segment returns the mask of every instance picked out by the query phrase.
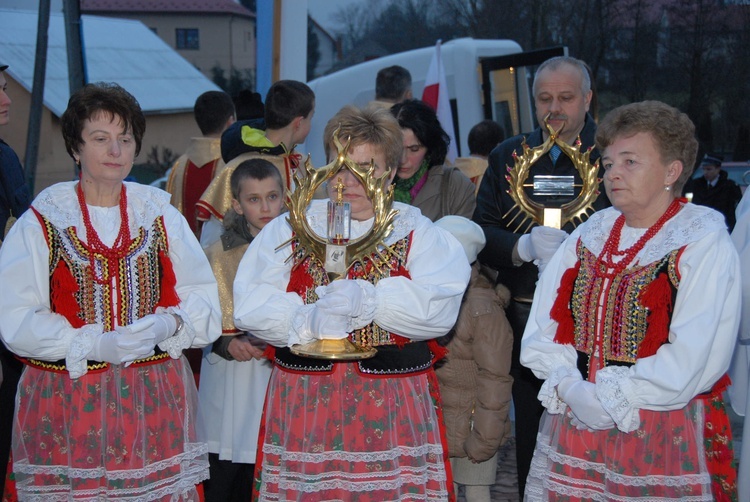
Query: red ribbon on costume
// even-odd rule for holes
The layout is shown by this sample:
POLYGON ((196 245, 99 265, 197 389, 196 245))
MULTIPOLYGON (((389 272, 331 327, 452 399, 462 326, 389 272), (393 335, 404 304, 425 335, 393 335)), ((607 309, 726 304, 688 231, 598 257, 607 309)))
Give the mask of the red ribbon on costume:
POLYGON ((667 274, 662 272, 640 294, 640 303, 649 310, 647 331, 638 349, 638 358, 653 356, 661 346, 668 341, 670 317, 673 308, 672 301, 672 292, 667 274))
POLYGON ((574 330, 575 326, 572 312, 570 306, 575 280, 577 278, 580 268, 580 261, 577 261, 575 266, 565 271, 561 279, 560 285, 557 292, 557 296, 550 312, 550 317, 558 323, 554 340, 557 344, 574 344, 574 330))
POLYGON ((177 306, 180 301, 178 294, 176 292, 176 279, 174 269, 172 263, 165 250, 159 250, 159 259, 161 267, 161 289, 159 301, 155 307, 168 307, 177 306))

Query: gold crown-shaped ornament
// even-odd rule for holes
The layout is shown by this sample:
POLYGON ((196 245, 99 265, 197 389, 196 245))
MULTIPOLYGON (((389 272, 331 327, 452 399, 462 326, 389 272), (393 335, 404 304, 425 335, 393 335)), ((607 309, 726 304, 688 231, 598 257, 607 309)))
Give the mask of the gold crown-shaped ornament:
MULTIPOLYGON (((392 209, 394 194, 393 186, 389 184, 391 169, 387 168, 382 176, 375 176, 374 159, 366 166, 362 166, 348 158, 351 141, 350 137, 343 146, 338 138, 339 128, 333 134, 333 141, 338 153, 332 162, 319 169, 313 167, 308 156, 304 165, 304 174, 295 173, 296 190, 287 192, 286 204, 289 210, 287 220, 293 230, 293 237, 279 246, 277 251, 296 240, 298 244, 296 249, 284 262, 294 259, 294 268, 310 257, 321 263, 325 263, 326 249, 330 243, 327 236, 320 236, 310 226, 306 217, 306 210, 320 186, 344 169, 348 169, 363 185, 366 195, 373 205, 374 219, 370 230, 358 238, 349 240, 345 245, 345 273, 327 273, 330 280, 346 277, 346 271, 357 262, 363 263, 368 259, 379 272, 390 267, 395 251, 385 243, 385 238, 391 233, 398 210, 392 209)), ((348 339, 338 340, 323 339, 303 345, 296 345, 291 348, 293 354, 316 358, 338 360, 352 360, 372 357, 378 351, 371 347, 361 347, 352 343, 348 339)))
POLYGON ((389 185, 390 166, 380 177, 374 176, 375 166, 373 161, 366 167, 354 162, 347 155, 352 142, 349 138, 344 146, 338 140, 338 129, 334 132, 333 141, 338 153, 334 161, 319 169, 313 167, 308 156, 304 165, 305 173, 301 177, 298 172, 294 175, 297 188, 293 192, 287 191, 286 204, 289 210, 287 219, 295 235, 276 249, 280 249, 297 239, 299 252, 289 256, 286 261, 297 255, 295 266, 310 256, 322 261, 325 256, 327 237, 318 235, 310 226, 305 216, 306 210, 320 186, 344 169, 348 169, 363 185, 368 198, 373 204, 374 218, 373 225, 369 232, 356 239, 350 240, 346 246, 346 256, 347 270, 355 263, 370 259, 379 272, 384 265, 390 268, 391 257, 395 252, 383 242, 393 229, 393 222, 399 210, 392 209, 394 194, 393 185, 389 185))
POLYGON ((599 185, 602 180, 598 177, 599 167, 599 159, 591 164, 590 159, 593 146, 584 152, 580 151, 582 144, 579 135, 573 146, 569 145, 560 139, 559 133, 548 124, 549 114, 544 119, 544 124, 549 134, 547 140, 536 148, 530 148, 524 138, 521 145, 523 151, 521 155, 513 151, 514 167, 506 166, 507 172, 506 179, 509 184, 508 193, 515 204, 502 216, 505 220, 513 211, 517 210, 508 223, 508 227, 521 215, 517 227, 512 231, 525 233, 533 224, 550 225, 545 219, 545 214, 551 211, 558 212, 553 218, 552 226, 559 228, 570 222, 575 226, 583 222, 584 216, 589 216, 595 212, 593 205, 599 194, 599 185), (530 199, 524 189, 533 185, 526 183, 532 166, 544 155, 548 153, 554 145, 558 146, 562 153, 571 159, 582 181, 580 194, 571 201, 551 210, 543 205, 530 199))

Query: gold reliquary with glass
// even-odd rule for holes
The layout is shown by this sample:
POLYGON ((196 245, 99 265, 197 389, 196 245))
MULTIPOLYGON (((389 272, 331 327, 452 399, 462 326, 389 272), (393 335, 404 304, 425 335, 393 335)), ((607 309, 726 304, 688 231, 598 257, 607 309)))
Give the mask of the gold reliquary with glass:
POLYGON ((559 131, 555 131, 548 123, 549 114, 544 120, 548 133, 548 138, 539 146, 531 148, 523 140, 521 153, 513 152, 514 166, 507 166, 506 178, 509 184, 508 193, 515 203, 503 216, 511 230, 517 233, 525 233, 535 224, 553 227, 560 229, 571 221, 574 226, 584 221, 584 217, 590 216, 594 212, 593 205, 599 194, 599 187, 601 180, 598 176, 600 161, 590 162, 591 148, 582 152, 580 137, 571 147, 559 137, 559 131), (571 159, 582 181, 580 184, 576 184, 574 176, 537 175, 529 182, 530 171, 532 166, 555 146, 560 149, 560 156, 564 155, 571 159), (530 193, 536 200, 553 199, 566 199, 570 201, 557 205, 547 205, 532 199, 530 193), (581 189, 576 197, 575 193, 576 189, 581 189))
MULTIPOLYGON (((379 270, 383 267, 391 267, 393 251, 383 242, 393 229, 393 223, 398 211, 392 208, 394 189, 389 183, 390 169, 380 176, 375 176, 374 162, 362 167, 347 156, 351 144, 348 140, 342 146, 336 130, 334 134, 334 144, 338 152, 336 158, 326 166, 316 170, 307 158, 303 172, 295 174, 296 189, 287 196, 288 220, 293 230, 292 240, 296 240, 296 251, 287 259, 296 261, 292 266, 297 266, 308 258, 318 261, 326 270, 329 281, 345 279, 351 267, 356 263, 362 263, 366 260, 379 270), (367 196, 373 205, 374 216, 372 227, 358 238, 351 238, 351 209, 349 203, 344 201, 342 176, 346 169, 363 185, 367 196), (327 235, 318 235, 310 226, 306 217, 306 211, 316 192, 325 182, 333 185, 336 195, 328 202, 327 225, 327 235)), ((346 339, 324 339, 292 346, 290 350, 294 354, 307 357, 335 360, 353 360, 369 358, 376 354, 377 349, 358 345, 346 339)), ((289 241, 282 244, 278 249, 289 245, 289 241)))

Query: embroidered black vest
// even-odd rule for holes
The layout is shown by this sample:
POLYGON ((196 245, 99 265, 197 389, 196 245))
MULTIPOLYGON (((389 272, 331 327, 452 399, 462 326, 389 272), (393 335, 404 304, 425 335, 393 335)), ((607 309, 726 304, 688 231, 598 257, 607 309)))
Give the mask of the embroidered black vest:
MULTIPOLYGON (((114 284, 108 279, 101 284, 94 280, 90 270, 91 265, 89 248, 79 238, 74 227, 59 230, 44 216, 36 212, 43 229, 49 248, 50 301, 51 310, 65 317, 74 328, 95 323, 101 323, 105 332, 132 322, 154 312, 160 304, 163 282, 164 264, 160 256, 167 256, 167 236, 162 217, 156 218, 150 229, 140 228, 126 255, 117 261, 117 275, 114 284)), ((51 371, 65 371, 65 360, 49 362, 26 359, 27 364, 51 371)), ((97 276, 107 279, 108 269, 103 260, 108 259, 97 255, 93 257, 97 276)), ((164 359, 169 355, 155 347, 155 355, 135 362, 139 364, 164 359)), ((105 369, 109 364, 95 361, 88 361, 89 371, 105 369)))
POLYGON ((662 343, 667 343, 667 336, 672 313, 671 306, 674 302, 679 284, 677 265, 680 249, 674 250, 653 263, 626 269, 610 281, 596 274, 597 258, 579 241, 577 248, 580 268, 574 283, 569 305, 574 321, 573 344, 579 354, 579 368, 586 379, 589 359, 596 351, 596 337, 597 329, 601 330, 601 356, 605 365, 633 365, 639 357, 643 357, 643 343, 656 343, 654 350, 662 343), (653 298, 646 293, 658 279, 668 285, 662 294, 667 294, 669 298, 653 298), (654 326, 656 312, 659 308, 668 310, 660 313, 665 326, 654 326), (646 341, 657 331, 663 335, 663 339, 646 341), (603 316, 598 314, 601 301, 603 316))

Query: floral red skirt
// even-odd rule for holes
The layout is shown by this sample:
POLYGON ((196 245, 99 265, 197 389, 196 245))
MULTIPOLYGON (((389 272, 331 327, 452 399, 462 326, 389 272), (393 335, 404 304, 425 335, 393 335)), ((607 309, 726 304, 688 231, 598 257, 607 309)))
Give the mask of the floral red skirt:
POLYGON ((537 501, 630 500, 647 500, 651 502, 673 500, 706 501, 737 501, 736 484, 736 467, 734 463, 729 420, 720 395, 693 400, 684 409, 665 412, 640 410, 640 428, 630 433, 624 433, 615 428, 604 431, 578 431, 565 414, 553 415, 544 413, 526 489, 527 500, 537 501))
POLYGON ((112 366, 101 372, 91 372, 73 381, 67 374, 27 367, 20 380, 17 398, 17 411, 14 423, 12 476, 20 500, 66 501, 71 500, 199 500, 197 484, 208 477, 207 446, 197 439, 197 392, 185 357, 178 360, 168 359, 163 362, 135 367, 112 366))
POLYGON ((307 374, 287 372, 275 366, 269 385, 261 431, 256 473, 255 498, 265 501, 289 500, 306 501, 339 500, 373 501, 422 500, 444 501, 453 499, 435 376, 433 370, 417 375, 394 377, 376 377, 360 374, 355 363, 336 363, 331 374, 307 374))

